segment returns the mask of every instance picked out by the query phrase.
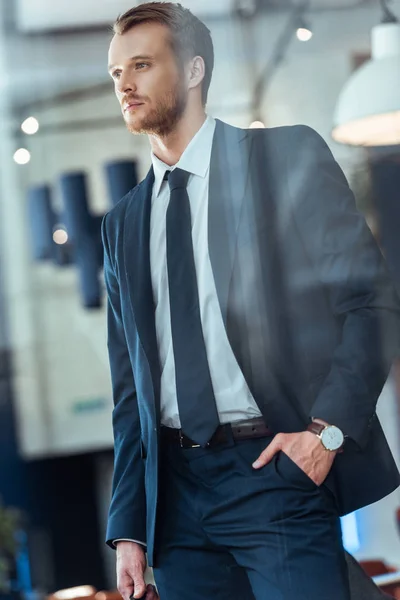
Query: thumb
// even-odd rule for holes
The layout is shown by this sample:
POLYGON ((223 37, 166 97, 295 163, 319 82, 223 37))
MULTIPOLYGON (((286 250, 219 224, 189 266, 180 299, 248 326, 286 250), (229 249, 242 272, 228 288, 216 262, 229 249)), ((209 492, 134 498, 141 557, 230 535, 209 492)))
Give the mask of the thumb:
POLYGON ((282 444, 282 434, 277 434, 268 446, 264 449, 256 460, 252 465, 255 470, 264 466, 270 462, 275 454, 281 450, 282 444))

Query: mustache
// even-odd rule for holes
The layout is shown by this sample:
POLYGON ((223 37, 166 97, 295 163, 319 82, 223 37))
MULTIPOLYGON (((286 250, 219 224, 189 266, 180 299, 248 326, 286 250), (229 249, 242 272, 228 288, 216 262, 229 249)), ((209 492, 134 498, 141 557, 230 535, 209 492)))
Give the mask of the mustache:
POLYGON ((144 102, 144 98, 142 98, 135 96, 131 96, 123 98, 122 103, 123 106, 126 106, 130 104, 135 103, 144 102))

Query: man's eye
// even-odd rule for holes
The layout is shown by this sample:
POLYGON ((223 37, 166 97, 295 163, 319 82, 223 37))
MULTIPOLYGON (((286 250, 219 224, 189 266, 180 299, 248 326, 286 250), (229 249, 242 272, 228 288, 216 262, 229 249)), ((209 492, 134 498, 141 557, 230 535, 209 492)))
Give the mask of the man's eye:
POLYGON ((119 71, 114 71, 112 74, 112 78, 115 79, 119 79, 121 74, 121 72, 119 71))
POLYGON ((144 63, 137 63, 136 65, 136 69, 141 69, 145 67, 149 66, 148 63, 142 62, 144 63))

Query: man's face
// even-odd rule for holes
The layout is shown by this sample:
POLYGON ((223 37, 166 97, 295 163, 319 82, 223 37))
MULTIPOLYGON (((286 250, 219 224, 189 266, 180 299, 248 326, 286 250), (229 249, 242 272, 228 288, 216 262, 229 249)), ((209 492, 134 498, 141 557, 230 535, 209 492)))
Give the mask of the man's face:
POLYGON ((170 33, 163 24, 145 23, 134 27, 122 35, 115 35, 111 42, 109 52, 109 71, 114 81, 116 95, 120 103, 123 116, 129 131, 136 134, 143 133, 161 135, 165 135, 171 132, 185 111, 188 93, 185 86, 184 71, 178 65, 169 40, 170 33))

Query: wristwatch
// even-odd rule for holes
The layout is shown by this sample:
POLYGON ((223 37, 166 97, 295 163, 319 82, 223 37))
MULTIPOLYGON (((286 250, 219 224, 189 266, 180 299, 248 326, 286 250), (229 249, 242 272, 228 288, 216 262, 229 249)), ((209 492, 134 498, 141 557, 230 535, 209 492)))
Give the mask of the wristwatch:
POLYGON ((323 424, 313 421, 308 425, 307 430, 317 435, 325 449, 332 452, 335 451, 339 451, 343 447, 345 439, 343 432, 337 427, 332 425, 327 425, 323 424))

